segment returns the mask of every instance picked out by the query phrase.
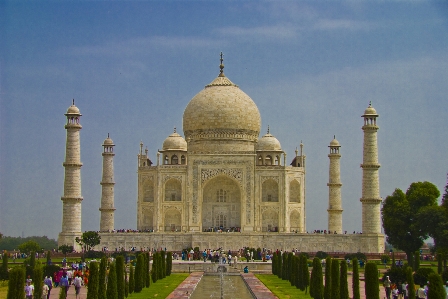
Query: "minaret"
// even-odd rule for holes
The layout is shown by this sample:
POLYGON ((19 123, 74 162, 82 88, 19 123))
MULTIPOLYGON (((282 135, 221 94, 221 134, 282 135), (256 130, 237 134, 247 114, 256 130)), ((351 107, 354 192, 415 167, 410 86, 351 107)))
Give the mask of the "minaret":
POLYGON ((58 242, 58 246, 65 245, 74 246, 76 249, 79 245, 75 242, 76 237, 80 237, 82 233, 81 230, 81 203, 83 199, 81 192, 81 170, 82 164, 80 160, 80 131, 82 127, 80 123, 80 119, 81 115, 79 110, 74 104, 74 99, 72 104, 68 109, 65 115, 67 119, 67 122, 65 126, 67 132, 65 161, 63 164, 65 170, 64 187, 64 192, 61 198, 63 205, 62 226, 62 230, 59 235, 58 242))
POLYGON ((100 183, 102 187, 101 207, 99 209, 101 213, 100 224, 100 232, 111 231, 114 229, 114 184, 115 186, 114 177, 113 159, 114 155, 114 144, 108 133, 108 137, 104 140, 103 147, 103 165, 102 180, 100 183))
POLYGON ((362 197, 360 200, 362 203, 362 232, 365 234, 381 234, 381 223, 380 206, 381 200, 379 192, 379 172, 380 165, 378 162, 377 131, 379 128, 376 123, 376 118, 379 116, 374 108, 370 104, 362 116, 364 119, 364 124, 362 128, 364 132, 363 151, 363 163, 361 167, 363 171, 362 188, 362 197))
POLYGON ((330 153, 328 156, 330 161, 329 170, 329 183, 326 184, 329 188, 329 205, 327 210, 328 212, 328 231, 331 233, 335 233, 342 234, 342 212, 341 187, 342 185, 340 179, 340 160, 341 156, 339 152, 340 148, 340 143, 334 138, 330 143, 330 153))

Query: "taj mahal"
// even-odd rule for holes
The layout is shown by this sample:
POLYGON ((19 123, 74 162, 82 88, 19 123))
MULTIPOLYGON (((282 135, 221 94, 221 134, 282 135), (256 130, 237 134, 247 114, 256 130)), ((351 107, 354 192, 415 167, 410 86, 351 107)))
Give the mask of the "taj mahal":
MULTIPOLYGON (((169 250, 180 250, 188 247, 235 249, 247 247, 291 250, 296 247, 303 252, 351 252, 384 253, 384 236, 381 231, 379 184, 379 171, 377 139, 377 111, 369 104, 362 116, 363 144, 362 181, 362 234, 348 234, 343 230, 340 170, 341 146, 335 138, 329 143, 328 214, 328 227, 326 233, 307 233, 306 226, 306 158, 302 143, 290 157, 282 150, 281 143, 268 131, 260 137, 261 123, 260 113, 254 101, 225 75, 222 54, 219 75, 194 96, 186 106, 183 115, 183 137, 176 130, 163 141, 162 149, 152 156, 141 141, 138 155, 136 224, 138 232, 129 233, 114 230, 114 143, 109 136, 103 141, 103 172, 101 182, 102 194, 100 204, 100 227, 101 243, 97 248, 165 248, 169 250)), ((82 236, 81 223, 81 164, 80 149, 81 112, 73 103, 65 114, 67 120, 65 127, 67 134, 65 160, 63 164, 65 170, 63 202, 62 227, 58 240, 59 245, 68 244, 77 248, 76 237, 82 236)))

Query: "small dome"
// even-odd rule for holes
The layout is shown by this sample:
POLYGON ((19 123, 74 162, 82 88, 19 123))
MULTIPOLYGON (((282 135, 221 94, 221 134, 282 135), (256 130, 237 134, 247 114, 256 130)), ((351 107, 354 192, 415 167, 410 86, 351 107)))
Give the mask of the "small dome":
POLYGON ((80 115, 80 110, 75 106, 74 101, 73 99, 72 105, 67 109, 66 115, 67 114, 73 114, 80 115))
POLYGON ((163 143, 163 150, 179 150, 186 151, 187 149, 187 143, 183 137, 176 132, 175 128, 173 133, 167 137, 163 143))
POLYGON ((105 147, 106 145, 109 146, 114 146, 113 140, 109 137, 109 133, 108 136, 104 141, 103 144, 105 147))
POLYGON ((259 140, 256 146, 256 150, 259 151, 282 151, 280 142, 274 136, 269 133, 269 129, 268 128, 268 133, 263 136, 259 140))
POLYGON ((330 143, 330 146, 333 147, 340 147, 340 143, 334 138, 330 143))
POLYGON ((374 116, 378 116, 377 112, 376 111, 372 106, 370 102, 369 105, 364 112, 364 115, 363 116, 371 115, 374 116))

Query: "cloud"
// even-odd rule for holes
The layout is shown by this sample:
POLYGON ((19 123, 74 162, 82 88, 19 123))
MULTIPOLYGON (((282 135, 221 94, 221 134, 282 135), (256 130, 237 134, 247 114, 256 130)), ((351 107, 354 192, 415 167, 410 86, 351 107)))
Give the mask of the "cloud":
POLYGON ((217 30, 218 34, 222 34, 226 36, 244 37, 249 37, 253 40, 258 38, 275 40, 282 39, 288 39, 293 38, 298 36, 298 31, 301 29, 291 24, 279 24, 271 26, 265 26, 245 28, 243 27, 233 26, 221 28, 217 30))

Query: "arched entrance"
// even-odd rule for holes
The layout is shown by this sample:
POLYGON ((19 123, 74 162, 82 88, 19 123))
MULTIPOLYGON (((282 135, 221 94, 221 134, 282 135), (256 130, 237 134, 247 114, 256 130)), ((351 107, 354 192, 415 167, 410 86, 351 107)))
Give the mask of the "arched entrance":
POLYGON ((241 226, 241 194, 239 185, 233 180, 225 175, 221 175, 214 178, 207 182, 203 190, 202 213, 202 227, 204 231, 215 231, 220 229, 234 231, 239 231, 241 226))

